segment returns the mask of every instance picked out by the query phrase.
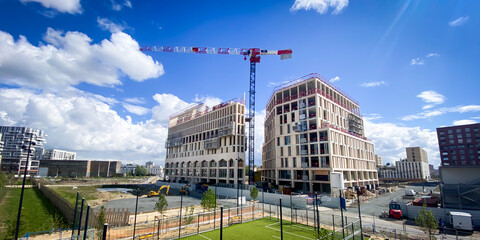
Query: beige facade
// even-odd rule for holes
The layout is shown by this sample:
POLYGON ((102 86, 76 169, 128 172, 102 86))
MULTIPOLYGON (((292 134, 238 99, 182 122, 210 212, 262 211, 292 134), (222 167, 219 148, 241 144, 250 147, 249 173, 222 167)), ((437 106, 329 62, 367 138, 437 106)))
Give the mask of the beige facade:
POLYGON ((427 152, 423 149, 419 147, 407 147, 406 149, 407 161, 410 162, 421 162, 428 163, 428 157, 427 152))
POLYGON ((375 161, 377 166, 382 166, 383 164, 383 160, 381 156, 377 155, 375 155, 375 161))
POLYGON ((202 104, 198 104, 170 117, 169 123, 168 136, 166 143, 167 151, 165 165, 165 175, 169 181, 195 183, 223 183, 236 184, 238 180, 243 181, 244 177, 245 147, 246 142, 245 135, 245 107, 244 100, 232 100, 218 105, 210 109, 202 104))
POLYGON ((276 186, 291 187, 298 191, 308 192, 330 192, 330 172, 343 172, 345 187, 362 186, 372 187, 378 184, 378 180, 373 143, 364 136, 363 123, 358 104, 341 91, 330 85, 318 75, 310 75, 301 79, 294 81, 279 89, 275 90, 268 103, 266 114, 262 164, 263 172, 262 179, 276 186))

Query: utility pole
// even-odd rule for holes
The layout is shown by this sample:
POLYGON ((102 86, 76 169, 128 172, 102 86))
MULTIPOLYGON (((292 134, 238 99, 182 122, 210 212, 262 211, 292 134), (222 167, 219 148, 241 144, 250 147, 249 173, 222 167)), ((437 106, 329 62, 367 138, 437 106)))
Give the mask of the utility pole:
MULTIPOLYGON (((27 172, 29 160, 31 144, 32 144, 33 132, 30 132, 30 136, 28 148, 27 152, 27 156, 26 163, 24 169, 24 174, 23 179, 21 192, 17 217, 15 235, 15 239, 18 239, 19 230, 21 214, 23 200, 25 185, 27 172)), ((20 156, 19 165, 19 170, 21 167, 22 158, 20 156)))

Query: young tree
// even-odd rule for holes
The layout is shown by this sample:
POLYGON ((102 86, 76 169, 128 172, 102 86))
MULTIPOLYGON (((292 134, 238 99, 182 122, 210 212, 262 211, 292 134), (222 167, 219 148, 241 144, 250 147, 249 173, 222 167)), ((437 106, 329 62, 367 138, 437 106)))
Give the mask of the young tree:
POLYGON ((168 203, 166 199, 164 194, 161 194, 158 199, 158 200, 155 204, 155 205, 154 209, 159 212, 162 216, 163 218, 163 215, 165 212, 168 206, 168 203))
POLYGON ((201 206, 205 209, 211 209, 215 207, 216 201, 216 197, 214 191, 210 188, 204 194, 204 195, 201 200, 201 206))
POLYGON ((194 217, 192 216, 194 212, 194 206, 189 207, 191 208, 187 207, 186 206, 186 210, 185 208, 186 215, 184 220, 186 224, 187 225, 191 223, 193 221, 194 217))
POLYGON ((258 191, 256 187, 254 186, 250 191, 250 195, 253 200, 255 201, 257 199, 258 195, 258 191))
POLYGON ((103 235, 104 223, 105 225, 106 221, 105 209, 103 205, 100 208, 100 210, 97 216, 97 227, 96 225, 97 233, 97 237, 100 239, 103 235))
POLYGON ((147 169, 143 166, 141 166, 137 165, 135 169, 135 175, 138 176, 146 176, 148 173, 147 169))
POLYGON ((435 239, 435 237, 431 235, 437 230, 438 226, 438 222, 434 215, 432 211, 426 209, 425 204, 419 212, 419 214, 415 219, 416 224, 421 227, 424 232, 429 234, 429 238, 430 240, 435 239))

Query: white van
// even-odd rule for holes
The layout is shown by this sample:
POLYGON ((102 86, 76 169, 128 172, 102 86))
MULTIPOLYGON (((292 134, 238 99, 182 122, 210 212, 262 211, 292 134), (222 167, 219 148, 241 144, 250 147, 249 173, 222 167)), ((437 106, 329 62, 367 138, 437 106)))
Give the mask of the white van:
POLYGON ((450 221, 450 223, 454 226, 452 227, 458 230, 473 231, 473 225, 472 218, 471 214, 463 212, 450 212, 448 213, 450 221))

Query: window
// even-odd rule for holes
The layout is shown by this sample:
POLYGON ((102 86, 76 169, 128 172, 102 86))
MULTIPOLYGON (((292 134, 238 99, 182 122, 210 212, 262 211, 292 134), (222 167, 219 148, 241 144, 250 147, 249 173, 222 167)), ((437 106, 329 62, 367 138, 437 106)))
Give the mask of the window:
POLYGON ((294 157, 292 161, 293 161, 293 167, 296 168, 297 166, 296 162, 296 158, 294 157))
POLYGON ((290 134, 290 124, 288 124, 287 127, 287 133, 290 134))
POLYGON ((280 139, 281 138, 277 137, 277 146, 280 146, 280 139))
POLYGON ((288 168, 288 158, 286 158, 284 159, 285 163, 285 168, 288 168))
POLYGON ((284 145, 290 145, 291 143, 291 137, 289 136, 285 136, 284 139, 285 143, 284 141, 284 145))
POLYGON ((442 131, 441 132, 440 130, 439 135, 444 135, 446 133, 442 131))
POLYGON ((449 134, 453 133, 451 129, 449 130, 448 131, 449 134))
POLYGON ((462 138, 463 137, 462 134, 457 134, 457 138, 462 138))
POLYGON ((461 129, 456 129, 457 134, 458 133, 461 133, 461 129))
POLYGON ((465 128, 465 132, 468 132, 466 133, 470 132, 470 128, 465 128))

